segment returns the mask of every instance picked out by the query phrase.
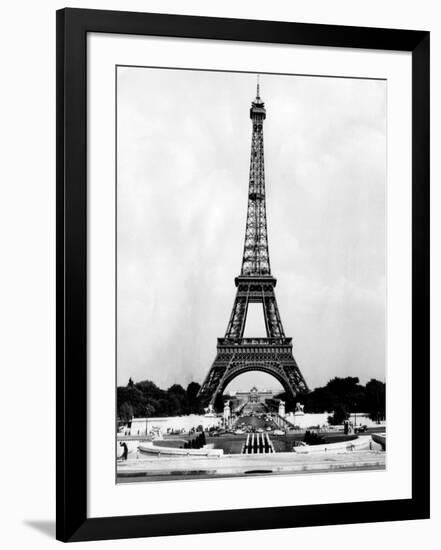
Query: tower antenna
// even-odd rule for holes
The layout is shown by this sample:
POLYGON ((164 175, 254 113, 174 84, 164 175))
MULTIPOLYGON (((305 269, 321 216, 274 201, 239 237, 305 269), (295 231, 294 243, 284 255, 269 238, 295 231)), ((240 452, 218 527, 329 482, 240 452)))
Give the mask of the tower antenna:
POLYGON ((259 98, 260 98, 260 76, 261 75, 257 74, 257 92, 256 97, 259 98))

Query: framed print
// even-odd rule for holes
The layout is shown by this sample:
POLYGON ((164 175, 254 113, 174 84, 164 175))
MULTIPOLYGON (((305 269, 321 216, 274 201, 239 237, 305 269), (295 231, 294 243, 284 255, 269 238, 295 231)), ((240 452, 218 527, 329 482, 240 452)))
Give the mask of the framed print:
POLYGON ((71 541, 427 518, 429 509, 429 32, 71 9, 57 11, 57 539, 71 541))

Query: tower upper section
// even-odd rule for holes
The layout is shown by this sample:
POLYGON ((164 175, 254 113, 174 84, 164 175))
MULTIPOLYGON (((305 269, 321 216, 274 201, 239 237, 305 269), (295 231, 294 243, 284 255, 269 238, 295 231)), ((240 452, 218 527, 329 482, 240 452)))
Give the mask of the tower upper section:
POLYGON ((260 96, 260 87, 258 82, 256 97, 252 102, 250 110, 250 117, 252 121, 252 133, 248 201, 247 216, 244 247, 242 263, 241 276, 259 277, 271 275, 268 246, 266 214, 265 183, 264 158, 263 125, 266 115, 265 105, 260 96))
MULTIPOLYGON (((257 86, 256 97, 252 102, 250 110, 250 117, 253 121, 253 127, 255 123, 257 126, 259 123, 262 124, 266 117, 266 112, 264 104, 260 97, 260 86, 258 82, 257 86)), ((262 130, 262 127, 259 129, 262 130)))

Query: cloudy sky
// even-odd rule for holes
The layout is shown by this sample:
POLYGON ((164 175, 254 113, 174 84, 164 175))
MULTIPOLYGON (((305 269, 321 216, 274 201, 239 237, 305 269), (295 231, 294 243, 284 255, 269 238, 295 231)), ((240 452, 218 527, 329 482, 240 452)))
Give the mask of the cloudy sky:
MULTIPOLYGON (((251 133, 249 106, 255 95, 256 75, 250 74, 119 67, 117 73, 117 315, 117 384, 150 379, 164 389, 174 383, 185 385, 194 380, 201 384, 216 354, 216 338, 224 335, 235 296, 234 278, 240 271, 245 226, 251 133)), ((309 386, 314 389, 335 376, 358 376, 363 383, 373 377, 385 380, 385 305, 386 81, 282 75, 261 75, 261 96, 268 110, 264 128, 267 208, 271 270, 278 280, 276 293, 285 333, 293 338, 295 357, 309 386)), ((249 388, 254 380, 259 387, 278 387, 277 383, 260 374, 250 373, 232 382, 231 389, 249 388)), ((258 311, 252 309, 245 335, 262 335, 263 324, 258 311)))

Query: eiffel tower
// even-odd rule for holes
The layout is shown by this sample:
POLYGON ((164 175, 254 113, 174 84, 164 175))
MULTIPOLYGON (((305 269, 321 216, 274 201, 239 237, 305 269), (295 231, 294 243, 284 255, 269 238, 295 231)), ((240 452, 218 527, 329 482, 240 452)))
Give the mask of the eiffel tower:
POLYGON ((278 308, 275 293, 276 279, 271 275, 267 231, 264 165, 263 125, 266 115, 265 105, 261 99, 258 80, 256 97, 251 106, 252 135, 247 216, 241 274, 234 279, 237 290, 231 315, 224 338, 218 338, 216 357, 199 392, 202 403, 214 405, 217 396, 222 394, 227 385, 237 376, 249 371, 260 371, 270 374, 280 382, 286 393, 294 398, 298 392, 309 391, 306 383, 293 356, 292 339, 285 336, 278 308), (244 331, 249 303, 262 303, 267 337, 262 338, 244 338, 244 331))

